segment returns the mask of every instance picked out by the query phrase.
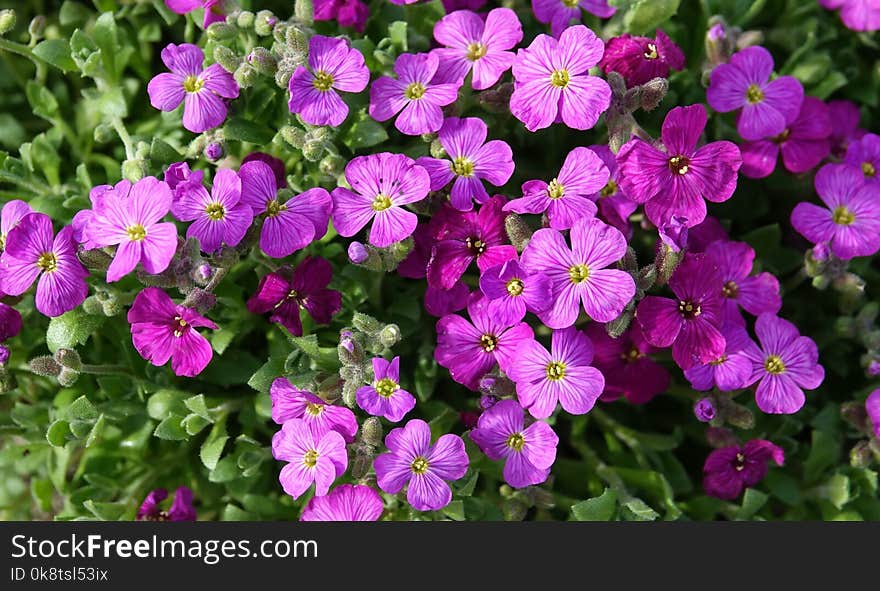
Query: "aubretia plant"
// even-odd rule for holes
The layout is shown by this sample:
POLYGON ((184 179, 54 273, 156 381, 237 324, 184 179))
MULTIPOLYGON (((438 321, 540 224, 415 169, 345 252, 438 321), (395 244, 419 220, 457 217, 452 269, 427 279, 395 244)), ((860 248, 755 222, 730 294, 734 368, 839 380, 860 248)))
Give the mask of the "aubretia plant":
POLYGON ((865 1, 702 2, 574 0, 295 0, 168 0, 88 3, 25 3, 0 18, 0 519, 279 520, 294 521, 880 519, 876 472, 880 461, 880 271, 880 139, 877 114, 880 5, 865 1))

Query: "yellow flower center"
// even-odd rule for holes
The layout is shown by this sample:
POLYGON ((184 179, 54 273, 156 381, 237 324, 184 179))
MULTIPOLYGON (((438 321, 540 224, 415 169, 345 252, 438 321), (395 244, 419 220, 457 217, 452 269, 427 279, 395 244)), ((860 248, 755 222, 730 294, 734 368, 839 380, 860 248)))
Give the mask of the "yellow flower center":
POLYGON ((548 197, 555 200, 564 197, 565 187, 561 184, 555 178, 548 184, 547 191, 548 197))
POLYGON ((321 92, 327 92, 333 87, 334 79, 332 75, 324 71, 319 71, 315 73, 315 77, 312 84, 315 89, 321 92))
POLYGON ((479 42, 470 42, 467 47, 467 52, 466 56, 468 60, 475 61, 485 56, 488 50, 487 46, 479 42))
POLYGON ((488 246, 485 242, 478 238, 468 237, 465 242, 468 249, 475 255, 479 255, 483 254, 486 250, 488 246))
POLYGON ((372 203, 372 209, 377 212, 380 212, 389 209, 392 205, 391 199, 387 196, 382 194, 378 194, 374 199, 372 203))
POLYGON ((562 0, 562 4, 568 8, 575 8, 579 6, 579 1, 581 0, 562 0))
POLYGON ((833 212, 832 217, 835 224, 842 225, 851 225, 856 219, 855 215, 845 206, 836 206, 833 212))
POLYGON ((510 296, 518 296, 522 294, 524 287, 522 280, 516 278, 509 280, 506 284, 506 290, 510 296))
POLYGON ((414 474, 421 475, 427 472, 430 465, 426 458, 422 456, 417 456, 411 464, 411 470, 414 474))
POLYGON ((480 338, 480 345, 485 352, 490 353, 495 350, 498 342, 498 338, 494 335, 490 334, 483 334, 480 338))
POLYGON ((460 155, 454 159, 451 165, 451 169, 456 176, 469 177, 473 176, 474 168, 474 163, 469 159, 460 155))
POLYGON ((558 381, 564 379, 566 372, 566 365, 559 361, 552 361, 547 365, 546 370, 546 374, 548 379, 554 381, 558 381))
POLYGON ((742 471, 745 466, 745 456, 741 453, 736 453, 736 461, 734 466, 736 471, 742 471))
POLYGON ((757 84, 753 84, 748 87, 746 94, 746 99, 748 103, 753 104, 761 103, 764 99, 764 94, 761 88, 757 84))
POLYGON ((874 177, 876 174, 876 167, 870 162, 866 161, 861 164, 861 168, 863 173, 866 177, 874 177))
POLYGON ((554 71, 551 75, 550 82, 553 86, 564 89, 568 84, 570 80, 570 76, 567 70, 562 69, 554 71))
POLYGON ((285 204, 281 204, 278 200, 273 199, 266 202, 266 213, 267 217, 271 218, 276 216, 287 209, 287 207, 285 204))
POLYGON ((714 366, 718 366, 726 362, 727 360, 727 355, 723 355, 717 359, 713 360, 709 362, 709 365, 714 366))
POLYGON ((319 403, 307 402, 305 412, 309 415, 315 417, 320 416, 323 412, 325 408, 325 405, 319 403))
POLYGON ((634 345, 628 351, 621 354, 622 360, 627 363, 632 363, 644 356, 634 345))
POLYGON ((590 268, 585 264, 578 264, 569 268, 568 273, 572 283, 579 284, 587 280, 590 275, 590 268))
POLYGON ((319 455, 316 450, 308 450, 303 456, 303 464, 308 468, 314 468, 317 463, 319 455))
POLYGON ((615 195, 618 191, 618 187, 617 183, 613 180, 609 180, 607 184, 603 188, 600 192, 600 197, 607 197, 615 195))
POLYGON ((174 322, 177 326, 173 332, 174 337, 181 337, 185 330, 188 325, 187 321, 179 316, 174 317, 174 322))
POLYGON ((399 386, 396 382, 388 378, 384 378, 375 383, 374 387, 379 396, 385 398, 389 398, 398 390, 399 386))
POLYGON ((42 272, 51 273, 57 270, 57 256, 52 252, 43 252, 38 258, 36 265, 42 272))
POLYGON ((408 85, 405 90, 405 98, 412 100, 416 100, 421 99, 424 95, 426 91, 425 86, 418 82, 413 82, 408 85))
POLYGON ((513 433, 507 438, 506 443, 507 446, 517 452, 521 452, 525 444, 525 439, 521 433, 513 433))
POLYGON ((184 90, 188 93, 192 93, 199 92, 203 88, 205 83, 204 80, 197 76, 193 75, 188 75, 184 80, 183 84, 184 90))
POLYGON ((764 367, 767 372, 774 375, 782 374, 786 369, 785 365, 780 357, 776 355, 769 355, 765 360, 764 367))
POLYGON ((737 298, 739 291, 738 285, 732 280, 724 284, 722 288, 722 293, 724 297, 729 298, 737 298))
POLYGON ((679 301, 679 311, 682 316, 687 319, 693 319, 697 317, 701 314, 701 309, 700 305, 687 301, 679 301))
POLYGON ((668 159, 668 164, 670 169, 674 174, 683 175, 688 174, 690 161, 686 156, 678 155, 668 159))
POLYGON ((659 55, 655 43, 647 43, 647 50, 643 54, 645 58, 651 60, 658 59, 659 55))
POLYGON ((144 240, 147 234, 145 229, 141 224, 136 224, 131 226, 126 229, 126 233, 129 240, 135 242, 144 240))
POLYGON ((226 212, 224 206, 217 202, 215 202, 208 205, 205 209, 206 214, 210 219, 215 221, 222 220, 225 216, 226 212))

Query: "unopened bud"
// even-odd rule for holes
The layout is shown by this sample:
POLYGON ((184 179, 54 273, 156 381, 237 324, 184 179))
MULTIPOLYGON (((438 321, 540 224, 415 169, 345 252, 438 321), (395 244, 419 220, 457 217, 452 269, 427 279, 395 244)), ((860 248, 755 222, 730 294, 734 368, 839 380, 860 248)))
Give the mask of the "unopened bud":
POLYGON ((13 29, 16 23, 16 18, 15 11, 11 9, 0 10, 0 35, 4 35, 13 29))
MULTIPOLYGON (((479 388, 480 392, 486 396, 495 399, 513 395, 515 391, 515 385, 513 381, 506 377, 490 374, 487 375, 480 379, 479 388)), ((481 408, 485 409, 481 402, 481 408)))
POLYGON ((658 107, 668 92, 669 84, 668 80, 664 78, 655 78, 641 86, 640 101, 641 108, 646 111, 651 111, 658 107))
POLYGON ((15 381, 10 373, 4 367, 0 366, 0 393, 5 393, 13 391, 15 389, 16 385, 15 381))
POLYGON ((187 294, 185 305, 194 308, 203 314, 215 306, 217 299, 214 294, 201 288, 195 287, 187 294))
MULTIPOLYGON (((0 368, 6 365, 8 361, 11 354, 10 350, 4 345, 0 345, 0 368)), ((1 368, 0 371, 4 371, 1 368)))
POLYGON ((852 401, 841 404, 840 413, 842 418, 853 426, 858 431, 864 433, 869 433, 870 429, 868 421, 868 416, 866 407, 864 403, 853 402, 852 401))
POLYGON ((716 409, 710 398, 704 397, 697 401, 694 406, 694 414, 699 421, 704 422, 710 422, 716 417, 716 409))
POLYGON ((44 377, 55 377, 61 372, 62 367, 53 357, 47 356, 41 356, 30 360, 28 364, 31 372, 44 377))
POLYGON ((122 311, 122 306, 119 301, 115 298, 102 302, 102 314, 108 317, 118 316, 122 311))
POLYGON ((281 128, 280 132, 283 140, 295 148, 300 149, 304 146, 305 140, 305 131, 300 128, 290 126, 286 126, 281 128))
POLYGON ((28 32, 32 41, 41 39, 46 26, 46 17, 42 15, 37 15, 29 22, 28 32))
POLYGON ((147 175, 147 164, 145 160, 137 158, 124 161, 121 168, 121 173, 123 178, 133 183, 135 183, 143 178, 147 175))
POLYGON ((112 257, 101 249, 94 249, 92 250, 82 250, 77 253, 78 257, 85 267, 91 270, 104 270, 108 268, 114 257, 112 257))
POLYGON ((439 140, 434 140, 430 146, 430 153, 433 158, 442 159, 447 158, 447 153, 442 144, 439 140))
MULTIPOLYGON (((487 410, 492 407, 498 402, 498 398, 494 396, 490 395, 483 395, 479 400, 479 407, 483 410, 487 410)), ((483 383, 481 379, 480 387, 483 388, 483 383)))
POLYGON ((95 296, 89 296, 82 302, 83 310, 86 314, 93 315, 103 315, 103 306, 102 302, 98 300, 95 296))
POLYGON ((274 55, 267 49, 258 46, 253 49, 251 53, 247 55, 247 62, 253 66, 259 73, 268 76, 274 76, 278 68, 278 62, 274 55))
POLYGON ((73 385, 78 379, 80 374, 78 372, 68 368, 62 368, 56 378, 59 384, 63 387, 68 387, 73 385))
POLYGON ((532 230, 524 220, 518 215, 514 213, 509 213, 505 218, 505 229, 511 244, 515 247, 518 252, 522 252, 525 248, 532 235, 532 230))
POLYGON ((314 6, 312 0, 296 0, 294 4, 294 17, 301 22, 307 25, 312 25, 314 21, 314 6))
POLYGON ((302 150, 303 156, 306 160, 314 162, 318 161, 324 153, 326 146, 324 141, 320 140, 309 140, 303 145, 302 150))
POLYGON ((865 468, 871 465, 874 459, 874 454, 871 448, 871 443, 867 440, 860 440, 850 451, 850 463, 853 467, 860 468, 865 468))
POLYGON ((342 398, 344 405, 352 409, 356 404, 356 392, 360 386, 360 382, 348 381, 344 382, 342 392, 342 398))
POLYGON ((236 21, 237 26, 243 29, 249 28, 253 26, 255 19, 255 15, 252 11, 243 10, 238 13, 236 21))
POLYGON ((379 340, 382 345, 389 348, 393 347, 401 338, 401 333, 399 327, 395 324, 388 324, 379 332, 379 340))
POLYGON ((656 267, 653 265, 649 265, 639 270, 639 271, 636 281, 637 290, 646 291, 654 285, 657 276, 656 271, 656 267))
MULTIPOLYGON (((363 346, 351 331, 346 330, 341 332, 340 337, 340 342, 337 348, 337 352, 339 359, 343 366, 359 366, 363 363, 365 356, 363 346)), ((344 378, 347 376, 341 376, 344 378)))
POLYGON ((724 410, 724 418, 727 422, 735 427, 742 429, 750 429, 754 427, 754 415, 749 409, 736 403, 731 402, 724 410))
POLYGON ((375 450, 374 446, 363 444, 354 445, 354 457, 351 463, 351 475, 355 480, 360 479, 367 475, 370 469, 375 454, 375 450))
POLYGON ((496 88, 487 90, 479 93, 478 98, 480 105, 489 112, 501 114, 509 112, 509 106, 510 100, 513 90, 513 83, 506 82, 501 84, 496 88))
POLYGON ((736 49, 740 51, 748 47, 763 44, 764 38, 764 33, 756 29, 751 31, 746 31, 739 35, 736 42, 736 49))
POLYGON ((82 367, 81 359, 79 355, 75 350, 67 348, 59 348, 54 355, 54 359, 61 365, 75 371, 80 371, 82 367))
POLYGON ((710 446, 717 449, 718 448, 728 447, 739 444, 735 435, 729 429, 721 427, 713 427, 709 426, 706 430, 705 436, 710 446))
POLYGON ((633 319, 634 315, 631 310, 625 309, 619 316, 606 324, 606 331, 609 336, 616 339, 620 337, 629 327, 633 319))
POLYGON ((259 77, 259 75, 255 68, 246 62, 242 62, 235 71, 233 75, 236 82, 240 88, 248 88, 254 85, 259 77))
POLYGON ((214 61, 220 65, 225 70, 230 73, 234 73, 241 63, 241 58, 233 52, 229 47, 218 45, 214 47, 213 53, 214 61))
POLYGON ((337 176, 343 172, 346 164, 346 159, 337 154, 329 154, 322 159, 319 164, 319 169, 324 174, 333 177, 337 176))
POLYGON ((502 507, 502 511, 505 521, 522 521, 525 517, 528 510, 528 506, 520 500, 513 498, 503 500, 502 507))
POLYGON ((254 24, 254 29, 257 35, 262 36, 267 36, 272 35, 278 23, 278 20, 272 12, 267 10, 262 10, 256 13, 254 24))
POLYGON ((236 28, 225 22, 215 22, 210 25, 207 30, 207 35, 209 39, 217 41, 232 39, 237 33, 236 28))
POLYGON ((374 446, 379 446, 382 444, 383 436, 383 429, 380 420, 376 417, 368 417, 362 425, 361 436, 363 441, 368 444, 374 446))
POLYGON ((361 313, 355 312, 352 319, 352 323, 355 329, 368 334, 374 334, 381 330, 383 326, 379 321, 371 316, 361 313))
POLYGON ((116 132, 110 124, 102 123, 95 127, 93 133, 93 137, 96 143, 102 144, 107 143, 115 139, 117 136, 116 132))
POLYGON ((225 151, 223 145, 218 142, 212 142, 207 145, 204 150, 204 154, 207 160, 211 162, 215 162, 220 159, 225 155, 225 151))
POLYGON ((287 28, 285 41, 288 47, 293 53, 305 56, 307 54, 309 42, 307 33, 301 27, 293 25, 287 28))

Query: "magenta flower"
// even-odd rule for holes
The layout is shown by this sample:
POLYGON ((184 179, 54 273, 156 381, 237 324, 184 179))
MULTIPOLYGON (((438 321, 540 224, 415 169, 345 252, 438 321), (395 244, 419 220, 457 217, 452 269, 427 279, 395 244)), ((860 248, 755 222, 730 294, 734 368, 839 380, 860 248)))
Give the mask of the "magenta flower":
POLYGON ((21 219, 33 211, 29 205, 21 200, 11 200, 3 205, 2 210, 0 210, 0 253, 4 250, 7 237, 13 228, 17 226, 21 219))
POLYGON ((67 226, 54 236, 51 219, 43 213, 28 213, 15 222, 14 218, 25 211, 22 206, 6 206, 3 211, 8 233, 0 260, 0 293, 16 296, 23 294, 37 280, 35 303, 38 312, 51 317, 58 316, 79 306, 89 293, 85 278, 89 275, 79 260, 76 253, 77 246, 73 238, 73 227, 67 226))
POLYGON ((873 429, 874 437, 880 440, 880 389, 876 389, 870 393, 866 400, 865 405, 867 414, 873 429))
POLYGON ((540 484, 546 481, 556 457, 556 450, 559 438, 548 424, 537 420, 525 428, 523 408, 515 400, 501 400, 481 414, 478 420, 477 427, 469 432, 469 436, 492 461, 505 460, 503 472, 505 481, 512 487, 517 488, 540 484))
POLYGON ((760 352, 756 349, 746 350, 752 358, 753 371, 749 384, 759 381, 755 395, 757 406, 763 412, 769 414, 792 414, 801 409, 805 402, 803 389, 814 390, 824 381, 824 368, 818 364, 818 352, 815 342, 808 337, 800 336, 798 329, 790 322, 769 313, 759 316, 755 325, 755 332, 760 343, 760 352))
POLYGON ((541 272, 548 276, 553 286, 553 305, 538 316, 549 328, 559 329, 573 326, 582 307, 591 319, 600 322, 607 322, 616 318, 635 294, 635 283, 631 275, 624 271, 614 268, 607 268, 622 258, 626 251, 626 240, 618 230, 595 218, 586 218, 576 222, 570 231, 571 249, 559 231, 548 228, 539 230, 534 233, 522 255, 522 266, 533 272, 541 272))
POLYGON ((589 75, 589 70, 598 64, 604 52, 604 43, 589 29, 581 24, 564 30, 558 40, 543 34, 538 35, 528 48, 519 49, 513 67, 515 85, 510 100, 510 112, 521 121, 529 131, 545 128, 556 122, 563 122, 570 128, 584 130, 592 128, 600 116, 610 106, 611 90, 607 82, 598 77, 589 75))
POLYGON ((288 462, 281 470, 279 480, 285 493, 296 499, 308 490, 315 483, 315 496, 322 496, 327 494, 332 483, 347 470, 348 458, 345 441, 340 433, 330 430, 319 436, 312 430, 304 419, 293 419, 284 423, 280 431, 276 432, 272 440, 272 454, 275 459, 288 462))
POLYGON ((303 419, 318 439, 329 431, 335 431, 342 435, 347 443, 353 442, 358 429, 358 424, 354 413, 349 409, 343 406, 332 405, 310 392, 297 389, 283 376, 275 379, 270 387, 270 394, 272 406, 272 418, 275 423, 281 425, 288 421, 295 419, 303 419))
POLYGON ((666 150, 664 152, 639 138, 634 138, 622 147, 617 155, 621 173, 621 185, 629 198, 638 203, 644 203, 646 215, 656 227, 663 226, 674 217, 684 217, 689 228, 705 220, 706 213, 705 199, 715 202, 724 202, 731 197, 736 188, 738 171, 742 163, 739 147, 728 141, 711 142, 697 149, 697 143, 706 125, 707 119, 705 108, 698 104, 684 107, 676 107, 667 114, 662 127, 662 140, 666 150))
POLYGON ((749 385, 752 372, 752 364, 751 357, 759 351, 744 328, 739 326, 728 326, 721 329, 726 341, 725 351, 720 357, 705 364, 695 365, 684 371, 684 375, 694 389, 700 391, 707 391, 717 387, 720 391, 727 392, 744 388, 749 385))
POLYGON ((779 281, 772 274, 765 272, 750 277, 756 253, 748 244, 741 242, 716 241, 706 247, 706 254, 717 267, 722 284, 722 295, 725 299, 722 314, 723 319, 722 324, 732 323, 741 326, 746 325, 739 310, 740 306, 750 314, 757 316, 763 313, 777 313, 781 307, 782 301, 779 292, 779 281))
POLYGON ((832 10, 840 9, 840 17, 846 27, 854 31, 873 31, 880 30, 880 3, 876 0, 819 0, 820 5, 827 9, 832 10))
POLYGON ((781 134, 775 137, 745 143, 741 146, 743 163, 742 173, 751 178, 763 178, 770 175, 776 167, 778 156, 781 151, 784 166, 790 172, 799 174, 815 168, 831 151, 830 138, 832 127, 829 108, 821 100, 807 96, 803 100, 800 111, 796 119, 789 124, 781 134))
POLYGON ((503 244, 506 239, 503 208, 505 199, 502 195, 496 195, 480 207, 479 211, 459 212, 450 207, 441 210, 432 218, 433 232, 436 239, 427 268, 427 278, 429 286, 445 289, 451 289, 466 271, 472 262, 476 261, 478 268, 482 271, 516 257, 516 249, 512 246, 503 244))
POLYGON ((214 330, 218 328, 216 324, 201 315, 194 309, 175 304, 165 292, 156 287, 147 287, 137 295, 126 317, 131 326, 132 340, 135 348, 141 356, 155 366, 164 366, 170 358, 173 372, 179 376, 193 377, 199 374, 208 364, 212 357, 212 349, 208 340, 193 329, 202 327, 214 330))
MULTIPOLYGON (((168 166, 164 174, 164 181, 169 187, 172 190, 175 202, 181 197, 184 192, 189 190, 195 186, 201 186, 205 172, 201 170, 192 171, 187 162, 177 162, 168 166)), ((100 195, 112 188, 108 185, 103 185, 92 189, 90 196, 94 209, 100 208, 96 204, 96 200, 91 193, 100 195)), ((116 191, 122 191, 121 187, 121 183, 128 183, 128 181, 121 181, 116 187, 116 191)))
POLYGON ((433 32, 437 42, 444 46, 430 51, 440 59, 436 77, 438 81, 463 83, 467 74, 472 72, 472 87, 478 91, 492 87, 512 65, 516 55, 511 51, 522 39, 522 28, 515 12, 508 8, 497 8, 488 12, 484 21, 481 16, 469 10, 460 10, 449 13, 435 24, 433 32))
POLYGON ((612 70, 622 75, 630 87, 644 84, 655 78, 666 78, 671 70, 682 70, 685 66, 685 57, 683 51, 662 30, 657 29, 655 39, 624 34, 610 39, 606 42, 605 51, 600 66, 606 74, 612 70))
POLYGON ((649 356, 658 351, 646 341, 638 325, 634 325, 616 339, 609 336, 604 326, 597 323, 590 323, 584 331, 593 344, 594 356, 592 363, 605 377, 605 386, 600 399, 604 402, 611 402, 623 396, 632 404, 644 404, 668 389, 670 381, 669 371, 649 356))
POLYGON ((697 364, 709 363, 721 357, 725 350, 725 340, 720 330, 722 319, 721 279, 714 263, 704 254, 695 255, 688 253, 672 275, 668 285, 675 295, 675 299, 647 295, 638 305, 636 317, 647 341, 657 347, 672 347, 673 359, 684 371, 697 364))
POLYGON ((325 496, 316 496, 311 498, 302 513, 299 521, 323 521, 327 522, 348 521, 378 521, 384 509, 384 504, 379 494, 369 486, 363 485, 342 484, 336 487, 325 496))
POLYGON ((713 450, 706 459, 703 469, 703 487, 708 495, 727 500, 736 499, 745 488, 755 486, 765 477, 771 460, 779 467, 785 462, 783 449, 767 440, 751 440, 743 446, 731 446, 713 450))
POLYGON ((369 115, 378 121, 385 121, 400 113, 395 122, 395 127, 401 132, 408 135, 419 135, 438 131, 443 123, 442 107, 450 104, 456 101, 461 81, 446 83, 434 83, 433 78, 439 67, 439 57, 432 54, 413 54, 406 53, 399 55, 394 67, 397 78, 382 76, 373 82, 370 91, 369 115))
POLYGON ((193 221, 187 231, 187 238, 193 237, 198 238, 202 251, 210 253, 216 251, 223 245, 233 247, 238 245, 250 227, 254 214, 249 204, 241 200, 241 180, 232 169, 220 169, 214 177, 210 196, 201 184, 192 184, 180 192, 180 198, 172 205, 172 212, 180 221, 193 221))
POLYGON ((156 274, 163 272, 169 266, 177 247, 177 230, 174 224, 161 222, 172 206, 173 195, 167 184, 152 177, 145 177, 136 183, 106 192, 101 199, 99 208, 93 210, 90 222, 85 231, 85 237, 99 246, 119 245, 107 271, 107 282, 117 281, 132 271, 140 262, 147 273, 156 274))
POLYGON ((251 161, 241 166, 239 173, 241 180, 241 201, 250 206, 255 216, 264 215, 259 247, 271 258, 282 258, 304 248, 314 241, 323 237, 327 230, 332 204, 329 193, 325 189, 318 187, 310 189, 283 202, 278 192, 276 176, 269 165, 260 161, 251 161))
POLYGON ((833 100, 826 103, 829 110, 829 118, 833 123, 830 138, 832 154, 840 158, 844 157, 850 143, 861 139, 867 132, 859 126, 861 114, 858 105, 848 100, 833 100))
POLYGON ((466 118, 462 119, 451 117, 445 120, 439 134, 439 140, 450 159, 440 159, 428 157, 419 157, 415 163, 425 168, 431 179, 430 189, 437 192, 454 180, 450 195, 452 206, 461 211, 469 211, 473 209, 473 201, 482 204, 489 200, 489 195, 482 183, 484 179, 494 186, 502 186, 509 180, 514 170, 511 147, 501 139, 486 142, 487 132, 487 124, 478 118, 466 118))
POLYGON ((868 133, 859 139, 850 143, 844 160, 846 164, 860 170, 865 181, 870 184, 880 184, 880 177, 876 176, 880 168, 880 136, 872 133, 868 133))
MULTIPOLYGON (((5 341, 18 335, 22 328, 22 319, 20 314, 15 308, 0 302, 0 343, 5 341)), ((9 351, 4 347, 0 347, 0 352, 5 358, 0 357, 0 367, 7 362, 9 351)), ((3 293, 0 293, 1 298, 3 293)))
POLYGON ((833 255, 844 260, 860 256, 870 256, 880 250, 880 185, 864 183, 857 169, 846 165, 829 165, 822 166, 816 175, 814 182, 816 191, 825 207, 803 202, 797 204, 791 214, 792 227, 814 244, 829 243, 833 255))
POLYGON ((616 8, 609 6, 608 0, 532 0, 532 11, 539 22, 551 25, 551 30, 554 37, 559 37, 564 31, 569 29, 572 20, 581 21, 583 10, 601 18, 609 18, 615 14, 616 8))
POLYGON ((688 236, 687 245, 689 252, 696 254, 704 252, 710 243, 719 240, 728 240, 728 235, 720 221, 716 218, 708 215, 703 222, 689 229, 688 236))
POLYGON ((167 490, 163 488, 155 489, 149 493, 137 511, 136 521, 169 521, 173 522, 190 521, 196 521, 196 512, 193 506, 193 495, 192 490, 185 486, 177 488, 171 507, 167 511, 161 509, 160 505, 168 496, 167 490))
POLYGON ((733 54, 728 63, 719 65, 711 72, 707 100, 712 108, 722 113, 740 110, 737 127, 739 133, 745 140, 757 140, 782 134, 788 124, 794 121, 799 113, 804 94, 803 88, 798 80, 791 76, 782 76, 770 81, 774 66, 773 56, 764 47, 751 46, 733 54))
POLYGON ((455 314, 446 315, 437 322, 437 343, 434 356, 439 365, 448 369, 453 380, 476 392, 479 388, 480 378, 489 373, 496 364, 507 373, 512 370, 517 349, 522 342, 533 339, 533 332, 530 326, 523 322, 511 325, 500 322, 498 318, 490 313, 489 301, 476 291, 471 297, 468 306, 470 322, 455 314))
POLYGON ((348 115, 349 109, 336 91, 356 93, 363 91, 369 82, 370 74, 365 64, 363 55, 358 50, 351 47, 346 39, 314 35, 309 39, 308 68, 299 65, 289 80, 290 99, 288 104, 290 112, 300 114, 303 121, 311 125, 326 125, 334 127, 341 125, 348 115))
POLYGON ((540 180, 529 180, 522 185, 523 198, 513 200, 503 207, 505 211, 538 214, 546 212, 551 228, 558 230, 566 230, 572 227, 575 221, 596 215, 597 207, 591 197, 608 185, 609 172, 602 160, 594 151, 584 147, 577 147, 568 153, 559 174, 548 183, 540 180))
POLYGON ((387 247, 412 235, 417 223, 417 215, 404 209, 404 205, 420 201, 429 193, 430 179, 428 172, 405 155, 385 152, 353 158, 346 167, 345 176, 352 190, 340 187, 332 191, 334 229, 342 236, 351 237, 373 220, 368 242, 378 247, 387 247))
POLYGON ((618 229, 627 239, 632 233, 632 226, 629 222, 629 218, 639 206, 629 198, 620 186, 620 172, 616 156, 607 145, 593 145, 588 148, 599 156, 610 174, 606 185, 598 192, 590 197, 596 204, 598 209, 597 216, 608 224, 618 229))
POLYGON ((416 402, 413 395, 399 387, 400 373, 399 368, 400 358, 396 357, 390 362, 380 357, 374 357, 372 361, 374 380, 372 384, 359 388, 356 393, 356 400, 359 407, 371 415, 383 417, 392 422, 399 422, 408 412, 414 408, 416 402))
POLYGON ((438 510, 446 506, 451 500, 451 490, 446 481, 453 481, 463 477, 467 470, 468 460, 463 440, 459 436, 452 434, 444 434, 432 446, 430 428, 426 422, 414 418, 403 427, 394 429, 385 437, 385 444, 389 451, 375 458, 374 465, 378 486, 387 493, 396 494, 407 484, 407 502, 418 511, 438 510))
POLYGON ((203 24, 203 28, 207 29, 212 23, 225 21, 224 4, 224 0, 165 0, 165 4, 169 9, 177 14, 182 15, 189 13, 201 8, 204 8, 203 24))
POLYGON ((316 0, 314 3, 314 19, 318 21, 337 20, 338 24, 343 27, 351 27, 359 33, 363 33, 369 14, 369 8, 365 3, 360 0, 316 0))
POLYGON ((171 72, 158 74, 149 82, 147 90, 153 107, 163 111, 172 111, 184 102, 183 126, 191 132, 200 133, 216 127, 223 123, 227 114, 226 99, 238 98, 239 88, 232 75, 226 71, 217 63, 203 68, 204 56, 201 48, 191 44, 169 44, 161 53, 162 61, 171 72))
POLYGON ((325 259, 314 257, 306 257, 293 271, 288 267, 283 267, 276 273, 269 273, 261 279, 256 292, 247 302, 248 310, 255 314, 271 312, 270 321, 279 323, 295 336, 302 336, 303 332, 299 309, 306 310, 316 323, 327 324, 341 308, 341 293, 327 288, 333 275, 332 267, 325 259))
POLYGON ((522 321, 527 311, 537 314, 543 313, 552 303, 553 286, 550 279, 542 273, 529 271, 521 266, 515 258, 504 263, 491 267, 481 274, 479 285, 482 292, 489 301, 489 314, 497 318, 499 322, 511 325, 522 321))
POLYGON ((465 10, 476 11, 483 7, 487 2, 487 0, 442 0, 442 3, 447 14, 460 10, 465 10))
POLYGON ((605 387, 605 381, 601 372, 591 365, 593 358, 593 345, 587 336, 573 327, 564 329, 553 331, 550 351, 533 339, 524 341, 516 351, 516 363, 512 364, 507 373, 516 384, 517 396, 521 405, 534 417, 539 419, 548 417, 554 412, 558 401, 566 412, 577 415, 589 413, 605 387))
POLYGON ((470 294, 470 290, 468 286, 464 281, 460 279, 448 290, 428 286, 425 291, 424 302, 424 306, 427 312, 433 316, 440 318, 444 316, 464 309, 467 305, 470 294))

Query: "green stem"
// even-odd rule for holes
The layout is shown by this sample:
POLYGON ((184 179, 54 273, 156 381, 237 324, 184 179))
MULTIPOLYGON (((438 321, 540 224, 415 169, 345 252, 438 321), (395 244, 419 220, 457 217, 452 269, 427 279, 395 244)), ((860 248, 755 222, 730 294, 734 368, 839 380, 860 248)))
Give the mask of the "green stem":
POLYGON ((79 371, 83 373, 101 375, 117 375, 131 377, 135 377, 128 367, 117 365, 99 365, 83 364, 79 371))
POLYGON ((115 116, 110 118, 110 122, 119 136, 125 147, 127 161, 135 158, 136 153, 133 141, 128 131, 120 117, 115 116))
POLYGON ((35 55, 31 49, 27 46, 4 38, 0 38, 0 50, 4 50, 27 58, 34 62, 35 65, 45 65, 45 61, 35 55))

